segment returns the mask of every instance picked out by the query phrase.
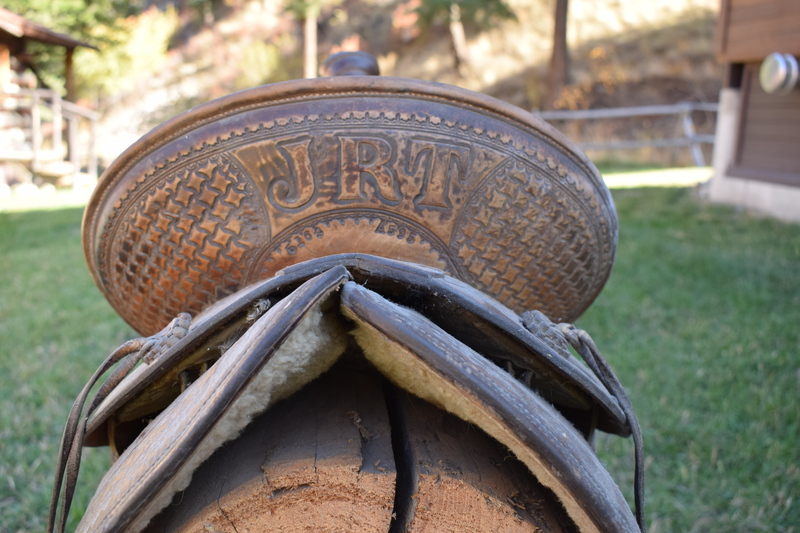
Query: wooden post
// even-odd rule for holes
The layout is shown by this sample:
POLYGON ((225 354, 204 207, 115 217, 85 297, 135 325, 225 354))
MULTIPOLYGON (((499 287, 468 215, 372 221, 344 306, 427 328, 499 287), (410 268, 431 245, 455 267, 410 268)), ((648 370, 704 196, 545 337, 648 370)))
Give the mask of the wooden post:
POLYGON ((546 92, 543 107, 548 110, 553 108, 563 87, 569 82, 569 58, 566 35, 567 34, 568 0, 556 0, 554 20, 554 32, 552 52, 546 82, 546 92))
POLYGON ((69 160, 73 167, 73 174, 80 170, 80 165, 78 150, 78 123, 79 117, 75 115, 70 117, 68 120, 68 136, 69 160))
POLYGON ((56 157, 61 157, 60 153, 62 146, 62 133, 63 119, 61 101, 60 95, 54 92, 52 95, 52 114, 53 112, 52 125, 53 129, 52 134, 52 148, 56 157))
POLYGON ((0 43, 0 92, 4 92, 6 91, 11 79, 10 52, 8 46, 0 43))
POLYGON ((319 7, 316 1, 308 4, 305 14, 304 37, 304 78, 313 78, 317 77, 317 20, 319 12, 319 7))
POLYGON ((87 172, 93 181, 97 179, 97 167, 98 165, 95 147, 96 139, 96 121, 93 117, 90 121, 90 135, 89 139, 87 172))
POLYGON ((461 18, 461 13, 460 6, 454 2, 450 6, 450 17, 449 28, 453 50, 456 70, 463 76, 464 68, 468 63, 468 55, 464 27, 461 18))
POLYGON ((74 48, 66 48, 65 65, 65 77, 66 99, 71 102, 75 101, 73 73, 73 56, 74 48))
POLYGON ((40 153, 42 141, 41 134, 41 116, 39 106, 39 96, 38 92, 34 90, 32 93, 31 102, 31 121, 32 167, 32 172, 37 173, 41 170, 40 153))
MULTIPOLYGON (((683 129, 688 141, 693 141, 696 136, 696 131, 691 116, 691 111, 687 111, 681 114, 683 129)), ((699 167, 705 166, 705 161, 702 149, 701 144, 696 142, 691 142, 691 148, 695 165, 699 167)))

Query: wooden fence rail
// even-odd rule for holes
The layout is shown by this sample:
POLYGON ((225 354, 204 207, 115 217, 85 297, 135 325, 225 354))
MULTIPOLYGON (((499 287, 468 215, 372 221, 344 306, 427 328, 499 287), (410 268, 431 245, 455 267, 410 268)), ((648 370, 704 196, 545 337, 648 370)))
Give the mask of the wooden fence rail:
POLYGON ((62 99, 60 95, 54 91, 46 89, 34 89, 8 93, 0 93, 0 99, 4 103, 0 108, 0 113, 15 113, 28 117, 29 141, 29 148, 16 148, 0 147, 0 161, 20 161, 28 164, 34 173, 41 172, 43 162, 64 160, 66 155, 71 165, 74 178, 81 171, 81 159, 86 161, 87 173, 93 178, 97 177, 97 157, 95 147, 95 137, 96 123, 100 117, 99 113, 62 99), (85 150, 81 154, 79 138, 80 121, 88 121, 89 129, 89 139, 85 150), (49 122, 52 126, 50 151, 43 148, 43 124, 49 122), (63 145, 63 121, 67 122, 66 154, 63 145), (43 110, 47 110, 47 118, 43 118, 43 110))
POLYGON ((720 106, 716 103, 683 102, 672 105, 658 105, 600 109, 577 110, 534 111, 534 114, 545 121, 596 120, 667 115, 678 115, 685 136, 681 137, 655 139, 621 140, 602 142, 578 143, 582 150, 601 150, 634 149, 649 147, 664 147, 685 146, 691 148, 694 161, 697 166, 705 166, 705 159, 701 148, 701 144, 714 144, 714 135, 708 134, 697 134, 692 117, 692 112, 706 112, 717 113, 720 106))

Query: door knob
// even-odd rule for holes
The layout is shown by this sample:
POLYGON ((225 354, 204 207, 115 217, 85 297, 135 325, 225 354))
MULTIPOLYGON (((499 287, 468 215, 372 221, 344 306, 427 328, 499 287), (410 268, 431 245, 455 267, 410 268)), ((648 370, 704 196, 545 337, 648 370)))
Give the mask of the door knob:
POLYGON ((767 56, 762 63, 760 69, 759 78, 760 84, 764 91, 771 94, 788 94, 796 87, 800 70, 797 59, 792 54, 783 54, 775 52, 767 56))

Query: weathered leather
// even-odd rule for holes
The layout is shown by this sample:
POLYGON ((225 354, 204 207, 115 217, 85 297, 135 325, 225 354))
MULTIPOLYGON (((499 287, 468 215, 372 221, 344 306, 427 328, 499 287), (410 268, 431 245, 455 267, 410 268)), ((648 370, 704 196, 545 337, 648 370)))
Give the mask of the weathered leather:
POLYGON ((638 531, 638 526, 621 493, 585 440, 549 403, 496 366, 486 364, 484 358, 418 313, 392 303, 374 292, 350 281, 342 290, 341 305, 345 316, 358 323, 360 329, 355 333, 367 358, 397 385, 450 411, 481 428, 511 450, 541 482, 555 493, 581 531, 629 532, 638 531))
MULTIPOLYGON (((128 342, 107 359, 73 405, 63 439, 49 525, 62 530, 77 478, 81 445, 109 445, 122 454, 105 477, 81 524, 81 531, 137 531, 187 482, 197 464, 281 394, 290 394, 331 365, 352 329, 365 354, 391 381, 460 415, 505 444, 561 499, 575 523, 584 531, 634 531, 637 524, 621 495, 587 443, 595 428, 634 438, 640 467, 641 436, 627 396, 594 346, 559 322, 574 321, 596 297, 611 272, 617 240, 617 221, 611 196, 594 166, 562 135, 526 112, 485 96, 431 82, 357 76, 288 82, 245 91, 199 106, 156 128, 119 157, 105 173, 84 215, 84 251, 96 284, 120 315, 146 337, 128 342), (119 366, 84 410, 93 383, 117 362, 119 366), (320 320, 310 343, 295 342, 313 319, 320 320), (591 370, 569 353, 568 339, 589 364, 591 370), (65 486, 60 522, 55 519, 62 482, 65 486)), ((637 473, 637 515, 642 529, 641 484, 637 473)))
POLYGON ((584 412, 589 419, 596 410, 598 429, 626 436, 630 434, 630 429, 617 401, 576 358, 557 353, 538 337, 525 329, 520 317, 491 298, 437 269, 363 254, 343 254, 308 261, 280 271, 276 277, 255 284, 219 302, 195 318, 186 337, 152 364, 139 366, 97 409, 88 422, 86 443, 91 446, 108 444, 106 423, 113 414, 118 425, 149 417, 168 405, 178 394, 173 384, 181 372, 219 354, 208 348, 216 346, 244 324, 249 309, 256 301, 265 300, 274 305, 307 279, 338 266, 346 269, 355 281, 397 303, 415 309, 451 335, 498 365, 513 364, 517 369, 531 370, 530 387, 563 411, 577 423, 577 417, 584 412))
MULTIPOLYGON (((620 433, 629 434, 636 419, 619 407, 619 398, 572 356, 553 348, 554 339, 537 336, 526 329, 521 318, 497 302, 437 269, 359 254, 328 257, 295 265, 214 305, 195 319, 184 337, 152 363, 139 366, 95 410, 88 422, 89 443, 100 444, 105 426, 131 423, 125 417, 136 416, 154 420, 141 432, 120 443, 124 452, 106 475, 78 531, 137 531, 187 482, 192 470, 224 439, 233 438, 240 429, 211 431, 227 417, 237 396, 253 393, 247 389, 313 306, 325 301, 326 320, 350 322, 341 331, 353 329, 364 353, 387 378, 409 391, 440 405, 478 426, 510 448, 561 501, 581 531, 636 531, 636 522, 625 501, 587 442, 580 411, 620 433), (187 390, 177 395, 174 383, 181 370, 196 367, 209 347, 224 341, 227 335, 234 341, 187 390), (519 370, 527 369, 537 377, 517 380, 506 369, 509 363, 519 370)), ((300 369, 303 379, 314 379, 318 370, 300 369)), ((275 400, 268 393, 259 409, 267 409, 275 400)))
POLYGON ((596 169, 572 142, 535 116, 491 97, 440 84, 409 79, 357 76, 293 81, 243 91, 194 108, 158 127, 132 146, 107 169, 86 209, 84 225, 84 249, 94 280, 115 309, 142 335, 153 335, 181 311, 195 315, 220 298, 291 265, 317 257, 342 253, 364 253, 438 267, 520 313, 537 308, 557 321, 574 321, 596 297, 610 273, 617 242, 617 221, 611 196, 596 169))
MULTIPOLYGON (((332 269, 309 280, 265 313, 244 334, 214 365, 157 417, 111 467, 86 511, 77 531, 95 532, 99 531, 118 532, 140 530, 144 516, 152 517, 158 510, 147 509, 159 502, 168 503, 173 491, 184 488, 171 483, 188 483, 192 470, 216 448, 227 440, 234 438, 249 420, 240 420, 221 429, 217 428, 263 367, 267 365, 312 308, 331 296, 349 277, 342 267, 332 269), (210 448, 205 448, 204 457, 192 457, 217 429, 210 448)), ((262 403, 248 415, 254 416, 279 398, 254 398, 262 403)), ((301 378, 309 382, 315 375, 310 373, 301 378)), ((343 343, 336 357, 345 349, 343 343)))

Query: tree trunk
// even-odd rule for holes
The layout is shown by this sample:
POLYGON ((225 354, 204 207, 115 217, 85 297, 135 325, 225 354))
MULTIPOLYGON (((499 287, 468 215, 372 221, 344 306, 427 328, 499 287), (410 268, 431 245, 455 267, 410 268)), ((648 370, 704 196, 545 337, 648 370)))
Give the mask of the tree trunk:
POLYGON ((552 53, 546 83, 545 99, 542 105, 543 109, 553 109, 556 102, 564 86, 569 83, 569 60, 566 36, 568 12, 568 0, 556 0, 553 43, 552 53))
POLYGON ((450 7, 450 18, 449 29, 453 50, 455 67, 458 72, 463 75, 463 70, 468 64, 468 53, 466 45, 465 33, 461 17, 460 6, 456 3, 452 3, 450 7))
POLYGON ((319 10, 318 4, 314 2, 310 2, 306 10, 304 28, 304 78, 313 78, 317 77, 318 68, 317 61, 317 21, 319 10))

